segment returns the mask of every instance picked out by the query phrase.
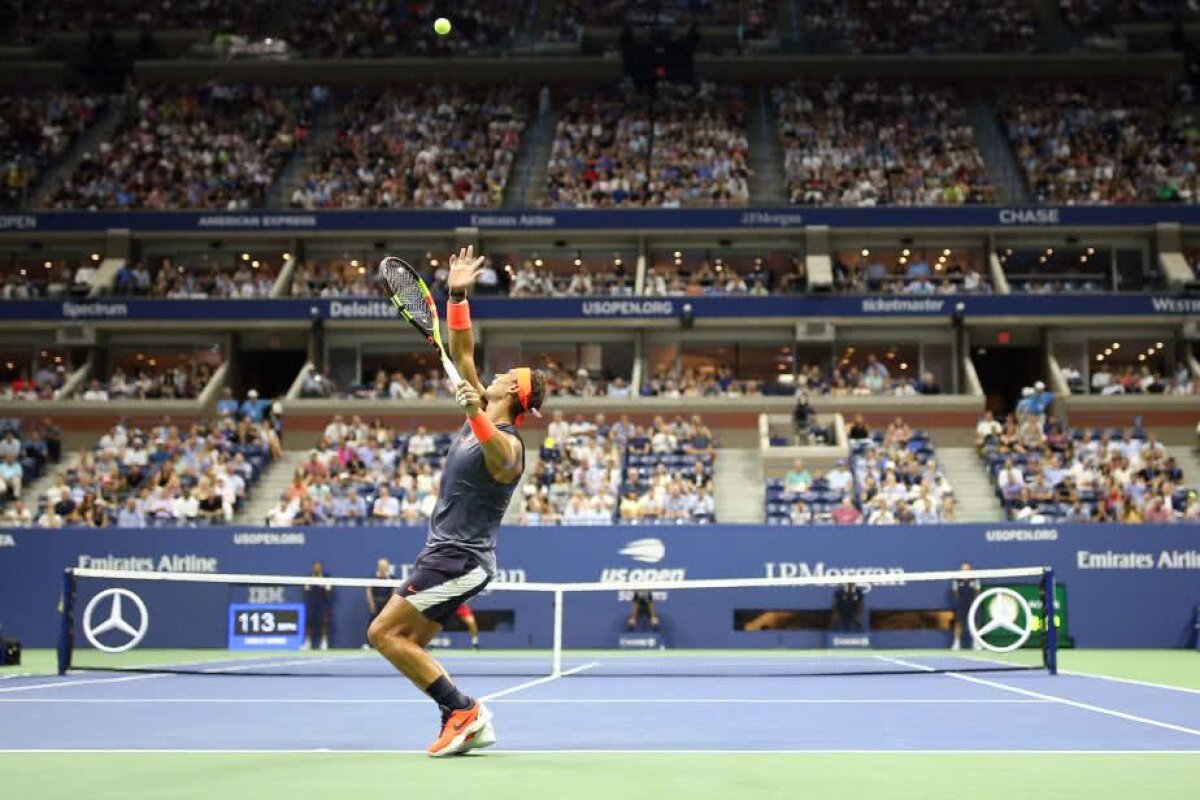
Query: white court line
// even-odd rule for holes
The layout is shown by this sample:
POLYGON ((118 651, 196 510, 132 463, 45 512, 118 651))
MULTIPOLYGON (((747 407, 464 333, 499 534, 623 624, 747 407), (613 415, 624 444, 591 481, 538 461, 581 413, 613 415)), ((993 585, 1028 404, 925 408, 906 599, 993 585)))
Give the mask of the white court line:
POLYGON ((170 677, 168 674, 157 673, 150 674, 98 679, 67 680, 50 683, 35 684, 10 687, 0 687, 0 693, 8 693, 75 686, 116 683, 170 677))
POLYGON ((482 701, 491 701, 522 690, 551 682, 557 679, 582 672, 593 667, 598 666, 599 662, 592 662, 558 673, 560 674, 546 676, 519 684, 478 698, 482 701))
POLYGON ((233 665, 199 670, 201 674, 223 674, 223 673, 301 665, 318 665, 328 661, 341 661, 364 658, 363 653, 344 656, 328 656, 315 659, 308 657, 284 661, 266 662, 257 661, 241 662, 233 665))
MULTIPOLYGON (((758 755, 922 755, 936 756, 957 755, 1034 755, 1038 756, 1091 755, 1130 756, 1185 755, 1200 757, 1200 750, 1106 750, 1084 749, 1061 750, 1043 749, 986 750, 976 749, 953 750, 885 749, 818 749, 783 749, 775 750, 753 749, 738 750, 720 749, 707 750, 697 749, 564 749, 556 750, 534 749, 510 749, 503 751, 492 751, 475 757, 484 759, 501 758, 518 758, 525 755, 725 755, 731 756, 758 755)), ((168 754, 185 755, 326 755, 418 755, 427 757, 426 750, 364 749, 335 750, 327 748, 299 749, 166 749, 27 748, 23 749, 0 749, 0 754, 91 754, 150 755, 168 754)))
MULTIPOLYGON (((1101 714, 1194 736, 1200 737, 1200 730, 1111 709, 1058 696, 1017 687, 969 675, 946 671, 945 675, 959 680, 999 689, 1029 697, 1045 700, 1101 714)), ((934 672, 933 668, 878 654, 877 658, 903 666, 927 672, 934 672)))
MULTIPOLYGON (((593 698, 581 699, 559 698, 483 698, 499 704, 564 704, 575 705, 598 704, 734 704, 793 705, 1024 705, 1048 704, 1052 701, 1034 699, 996 698, 933 699, 925 698, 820 699, 702 698, 593 698)), ((360 698, 345 699, 327 698, 86 698, 39 697, 35 698, 0 698, 0 703, 99 704, 216 704, 349 705, 428 704, 428 698, 400 698, 382 699, 360 698)))
POLYGON ((1059 673, 1089 678, 1136 685, 1147 687, 1192 694, 1200 695, 1200 689, 1179 686, 1102 674, 1059 669, 1059 673))

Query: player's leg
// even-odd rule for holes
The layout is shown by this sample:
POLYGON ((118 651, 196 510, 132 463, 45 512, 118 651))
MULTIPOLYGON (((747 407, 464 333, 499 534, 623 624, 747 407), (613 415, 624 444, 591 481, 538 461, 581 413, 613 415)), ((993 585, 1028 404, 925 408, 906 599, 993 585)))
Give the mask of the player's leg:
POLYGON ((482 704, 460 691, 442 666, 424 649, 431 639, 442 630, 442 622, 462 604, 486 585, 489 576, 476 565, 457 575, 455 571, 422 565, 419 558, 404 590, 406 596, 393 596, 371 624, 367 634, 371 644, 415 685, 436 702, 442 713, 443 724, 439 738, 427 749, 431 756, 451 755, 469 750, 470 740, 487 726, 492 715, 482 704))
POLYGON ((646 605, 646 611, 653 631, 657 632, 660 628, 660 621, 657 615, 656 610, 652 601, 648 601, 646 605))
POLYGON ((329 631, 331 612, 329 604, 325 603, 322 607, 320 619, 320 649, 324 651, 329 649, 329 631))

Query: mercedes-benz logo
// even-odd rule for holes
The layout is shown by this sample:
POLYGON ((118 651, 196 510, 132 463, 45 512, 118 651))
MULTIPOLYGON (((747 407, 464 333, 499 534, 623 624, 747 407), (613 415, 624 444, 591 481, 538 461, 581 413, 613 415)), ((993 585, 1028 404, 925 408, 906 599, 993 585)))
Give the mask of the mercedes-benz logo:
POLYGON ((986 649, 995 652, 1010 652, 1023 646, 1033 631, 1034 618, 1031 608, 1025 598, 1014 590, 1007 587, 991 587, 980 593, 972 603, 968 616, 968 626, 976 642, 986 649), (1016 640, 1006 646, 998 646, 990 643, 984 638, 995 630, 1002 630, 1017 636, 1016 640), (981 627, 977 626, 977 612, 987 603, 988 621, 981 627), (1024 614, 1024 625, 1017 622, 1024 614))
POLYGON ((131 591, 123 588, 111 588, 99 592, 90 600, 85 609, 83 619, 83 632, 90 643, 96 648, 104 652, 115 653, 125 652, 137 646, 148 632, 149 616, 146 606, 140 597, 131 591), (102 643, 98 637, 111 631, 116 631, 129 638, 123 644, 113 645, 102 643), (128 598, 139 614, 136 626, 125 617, 124 598, 128 598), (109 613, 97 625, 93 617, 107 598, 111 598, 109 613))

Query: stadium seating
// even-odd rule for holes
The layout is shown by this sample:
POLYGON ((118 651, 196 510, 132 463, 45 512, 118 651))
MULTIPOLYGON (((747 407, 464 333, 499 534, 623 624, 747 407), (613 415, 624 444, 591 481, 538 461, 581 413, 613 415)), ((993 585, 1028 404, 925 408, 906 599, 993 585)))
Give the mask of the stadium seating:
POLYGON ((717 442, 698 417, 686 421, 679 417, 669 423, 659 416, 650 427, 634 425, 625 417, 610 425, 602 413, 587 421, 580 414, 568 422, 561 410, 554 414, 536 464, 525 483, 521 521, 529 525, 564 524, 580 525, 708 523, 716 521, 711 485, 717 442))
POLYGON ((1200 197, 1200 178, 1194 170, 1193 144, 1187 132, 1192 123, 1182 106, 1162 84, 1123 81, 1118 84, 1084 84, 1054 83, 1025 85, 1005 89, 995 103, 1034 200, 1049 204, 1121 204, 1167 202, 1195 203, 1200 197))
POLYGON ((740 87, 703 83, 696 86, 662 83, 653 97, 626 84, 610 90, 578 92, 566 102, 555 136, 547 171, 547 189, 542 205, 557 208, 645 206, 665 207, 744 206, 749 199, 744 100, 740 87))
POLYGON ((963 98, 952 88, 871 81, 852 83, 837 79, 776 86, 770 93, 778 115, 778 134, 783 148, 789 203, 803 205, 869 206, 882 205, 953 205, 990 202, 995 194, 976 143, 963 98))
POLYGON ((314 167, 291 194, 291 206, 298 208, 485 208, 499 205, 528 115, 529 98, 517 88, 476 90, 460 87, 431 85, 424 88, 359 92, 345 103, 335 137, 322 148, 314 167))
POLYGON ((81 453, 77 461, 55 476, 55 482, 37 501, 36 526, 46 528, 76 525, 91 527, 170 527, 227 523, 244 504, 246 493, 279 451, 279 441, 271 425, 226 417, 218 421, 200 422, 185 428, 174 424, 166 417, 157 425, 138 426, 114 425, 94 447, 81 453))
POLYGON ((1034 415, 1010 415, 1000 428, 979 437, 980 452, 995 483, 996 492, 1010 519, 1029 523, 1078 522, 1174 522, 1196 514, 1195 493, 1182 488, 1183 471, 1159 441, 1141 428, 1084 429, 1071 427, 1055 417, 1044 420, 1034 415))
POLYGON ((1034 48, 1037 25, 1032 4, 1020 0, 818 0, 807 0, 801 7, 800 23, 805 49, 809 51, 878 54, 912 54, 975 51, 995 52, 1028 51, 1034 48))
POLYGON ((309 94, 296 88, 270 88, 259 85, 224 85, 215 83, 191 87, 158 87, 141 90, 133 99, 122 125, 75 169, 53 192, 49 205, 61 209, 143 209, 200 208, 238 210, 261 205, 268 189, 298 144, 306 140, 314 108, 309 94))
POLYGON ((352 525, 426 525, 436 502, 444 456, 454 434, 444 432, 430 433, 423 428, 400 434, 377 420, 368 425, 356 416, 347 423, 340 415, 327 425, 322 439, 296 471, 278 506, 269 512, 265 521, 270 526, 299 526, 325 524, 352 525))
POLYGON ((0 95, 0 208, 15 207, 28 199, 28 194, 46 169, 63 156, 71 145, 106 109, 108 102, 105 96, 62 92, 52 92, 45 94, 0 95))

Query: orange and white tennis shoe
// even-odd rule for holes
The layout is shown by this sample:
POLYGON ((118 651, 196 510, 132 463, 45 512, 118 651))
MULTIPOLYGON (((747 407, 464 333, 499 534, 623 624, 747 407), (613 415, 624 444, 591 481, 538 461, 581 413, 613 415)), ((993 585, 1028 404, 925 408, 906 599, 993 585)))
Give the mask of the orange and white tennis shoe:
MULTIPOLYGON (((471 740, 488 726, 492 718, 491 712, 478 700, 470 708, 454 711, 445 719, 439 738, 427 748, 427 754, 432 757, 443 757, 463 753, 471 748, 471 740)), ((488 745, 479 744, 478 748, 488 745)), ((492 738, 494 743, 494 732, 492 738)))

